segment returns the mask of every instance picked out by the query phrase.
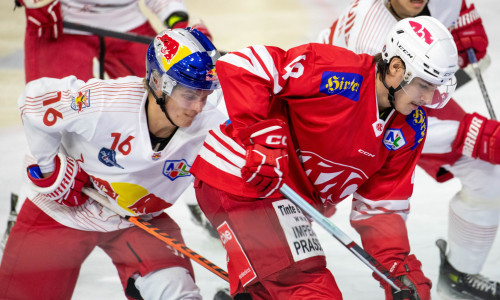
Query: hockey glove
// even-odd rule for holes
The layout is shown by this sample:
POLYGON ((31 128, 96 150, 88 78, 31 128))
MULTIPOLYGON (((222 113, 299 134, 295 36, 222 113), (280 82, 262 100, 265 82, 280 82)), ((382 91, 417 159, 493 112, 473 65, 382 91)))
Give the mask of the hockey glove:
POLYGON ((409 288, 412 294, 408 297, 408 292, 402 291, 399 292, 395 290, 386 282, 378 277, 378 275, 373 275, 376 279, 380 281, 385 291, 386 300, 428 300, 432 298, 430 293, 432 284, 430 280, 425 277, 421 269, 421 262, 413 255, 409 255, 403 261, 395 262, 391 266, 390 270, 393 276, 399 280, 409 288))
POLYGON ((280 188, 283 182, 283 176, 287 173, 288 164, 285 123, 281 120, 273 119, 259 122, 240 131, 238 136, 246 148, 246 162, 241 171, 242 178, 266 198, 280 188))
POLYGON ((478 61, 484 57, 486 53, 486 49, 488 45, 488 39, 482 23, 482 20, 476 10, 474 4, 472 4, 467 8, 466 4, 464 1, 459 17, 456 22, 456 27, 451 32, 455 41, 459 55, 459 59, 458 63, 461 68, 463 68, 469 64, 467 53, 467 49, 473 48, 476 54, 478 61))
POLYGON ((82 188, 92 186, 89 176, 73 158, 60 154, 58 154, 54 159, 55 167, 54 171, 49 177, 43 178, 38 165, 30 165, 27 170, 28 172, 28 177, 33 184, 32 189, 42 194, 47 198, 63 205, 71 207, 81 205, 88 200, 88 196, 82 193, 82 188))
POLYGON ((63 26, 62 21, 61 6, 59 0, 52 1, 52 0, 39 1, 27 0, 19 1, 25 8, 27 24, 27 31, 32 32, 40 38, 44 38, 57 39, 62 34, 63 26))
POLYGON ((182 11, 176 11, 171 14, 165 19, 164 24, 167 28, 171 29, 180 28, 185 28, 189 25, 188 24, 189 17, 187 13, 182 11))
POLYGON ((461 122, 455 139, 452 145, 452 149, 457 152, 469 157, 482 159, 483 160, 495 164, 500 164, 500 123, 494 120, 488 119, 476 113, 471 114, 466 114, 464 118, 461 122))

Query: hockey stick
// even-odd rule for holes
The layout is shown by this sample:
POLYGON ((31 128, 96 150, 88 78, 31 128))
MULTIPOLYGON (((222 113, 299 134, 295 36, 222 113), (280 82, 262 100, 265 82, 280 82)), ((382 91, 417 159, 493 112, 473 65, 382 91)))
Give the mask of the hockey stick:
POLYGON ((0 252, 3 252, 4 249, 8 238, 11 231, 16 221, 17 217, 17 212, 16 208, 18 200, 18 195, 13 193, 11 193, 11 198, 10 205, 11 203, 10 211, 7 223, 7 227, 1 242, 0 245, 0 252))
POLYGON ((69 29, 92 33, 93 34, 105 37, 117 38, 118 39, 146 44, 150 44, 154 37, 152 37, 141 35, 130 33, 119 32, 90 26, 86 25, 63 21, 63 27, 69 29))
POLYGON ((228 282, 229 280, 228 273, 204 257, 186 246, 186 245, 175 239, 168 234, 153 226, 153 225, 137 216, 127 216, 117 212, 106 197, 100 194, 97 190, 89 188, 82 189, 83 193, 87 195, 93 199, 135 225, 177 250, 196 262, 216 275, 228 282))
POLYGON ((283 195, 294 203, 335 238, 339 241, 349 250, 379 276, 398 292, 409 291, 409 288, 396 278, 393 277, 391 273, 374 258, 356 243, 347 235, 329 220, 320 213, 292 189, 284 183, 280 190, 283 195))
POLYGON ((469 48, 467 51, 468 57, 473 69, 480 88, 490 116, 492 120, 497 120, 496 116, 494 111, 488 94, 482 77, 480 67, 479 69, 477 58, 473 49, 474 48, 469 48))

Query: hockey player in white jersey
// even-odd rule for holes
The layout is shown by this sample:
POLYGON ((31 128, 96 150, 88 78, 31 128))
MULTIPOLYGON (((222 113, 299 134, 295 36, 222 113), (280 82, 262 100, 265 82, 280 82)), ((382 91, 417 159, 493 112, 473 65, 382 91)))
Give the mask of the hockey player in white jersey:
POLYGON ((111 258, 118 272, 124 290, 129 299, 201 299, 199 288, 195 285, 191 261, 171 250, 158 240, 82 193, 84 187, 96 189, 110 200, 115 210, 127 215, 139 215, 179 241, 183 242, 180 227, 163 211, 173 204, 193 180, 189 169, 209 129, 225 121, 226 117, 215 108, 219 85, 214 63, 220 55, 211 42, 196 29, 174 29, 159 33, 148 48, 146 63, 147 74, 145 79, 133 76, 112 80, 93 79, 85 82, 71 75, 62 79, 44 78, 29 82, 19 100, 19 106, 30 150, 35 162, 27 167, 31 189, 8 240, 0 267, 0 299, 71 299, 81 264, 96 246, 102 248, 111 258))
MULTIPOLYGON (((428 111, 429 124, 427 137, 419 164, 422 168, 438 181, 442 182, 456 176, 462 183, 462 190, 451 199, 449 210, 448 249, 446 254, 446 243, 443 239, 437 242, 441 252, 440 274, 437 287, 438 293, 444 297, 454 299, 500 299, 500 284, 479 274, 493 244, 498 228, 500 212, 500 165, 500 125, 497 121, 488 119, 476 113, 470 114, 465 112, 453 99, 442 109, 428 111), (464 142, 470 133, 477 133, 477 137, 470 143, 464 142), (484 143, 485 147, 478 147, 484 143)), ((480 18, 473 4, 462 0, 422 0, 418 1, 402 0, 354 0, 347 9, 331 26, 320 33, 318 41, 347 48, 355 52, 374 54, 380 52, 384 43, 384 35, 398 19, 420 15, 431 15, 450 28, 459 52, 459 65, 464 68, 468 63, 466 50, 473 47, 479 60, 485 56, 488 40, 480 18)))

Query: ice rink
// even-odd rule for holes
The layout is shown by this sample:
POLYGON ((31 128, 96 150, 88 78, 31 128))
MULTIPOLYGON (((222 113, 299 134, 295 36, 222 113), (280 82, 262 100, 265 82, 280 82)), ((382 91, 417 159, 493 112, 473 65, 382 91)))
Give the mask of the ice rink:
MULTIPOLYGON (((234 50, 253 44, 275 45, 285 48, 313 41, 320 30, 328 26, 347 6, 348 0, 250 0, 216 1, 185 0, 193 19, 201 18, 212 33, 215 45, 222 51, 234 50)), ((17 111, 17 98, 24 86, 23 55, 23 43, 25 23, 23 9, 13 10, 14 5, 13 0, 0 2, 0 208, 0 235, 4 232, 9 210, 11 192, 19 193, 23 174, 22 163, 27 147, 21 122, 17 111)), ((408 226, 412 250, 423 263, 424 272, 435 284, 438 274, 439 254, 434 240, 447 237, 448 202, 460 188, 460 183, 455 179, 439 185, 421 170, 417 169, 415 186, 408 226)), ((327 256, 328 263, 346 300, 371 299, 383 299, 383 291, 371 276, 371 271, 336 240, 315 224, 315 228, 327 256)), ((73 299, 125 299, 117 274, 109 258, 97 248, 84 263, 73 299)), ((494 109, 500 116, 500 84, 497 78, 500 67, 500 20, 495 21, 500 15, 500 2, 496 0, 476 0, 476 7, 482 17, 490 42, 488 50, 492 63, 483 75, 494 109)), ((181 200, 167 211, 181 226, 187 245, 225 269, 225 252, 219 241, 208 236, 203 230, 192 223, 188 210, 181 200)), ((476 81, 471 81, 464 87, 458 90, 454 97, 468 112, 476 111, 484 115, 488 114, 480 89, 476 81)), ((224 281, 194 263, 197 281, 205 299, 212 299, 216 289, 226 285, 224 281)), ((338 212, 331 220, 359 244, 359 238, 348 222, 351 202, 349 198, 338 206, 338 212)), ((482 273, 495 280, 500 280, 500 241, 496 241, 482 273)), ((437 299, 434 286, 433 297, 437 299)))

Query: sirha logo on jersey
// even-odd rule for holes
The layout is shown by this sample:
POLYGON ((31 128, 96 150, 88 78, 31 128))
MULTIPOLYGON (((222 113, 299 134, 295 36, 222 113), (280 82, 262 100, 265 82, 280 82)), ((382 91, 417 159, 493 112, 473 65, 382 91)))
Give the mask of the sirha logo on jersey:
POLYGON ((406 140, 404 137, 403 132, 399 129, 387 129, 385 133, 383 141, 384 146, 389 150, 393 150, 394 151, 399 149, 405 145, 406 145, 406 140))
POLYGON ((76 97, 72 97, 72 99, 70 107, 74 110, 79 112, 83 110, 82 109, 90 106, 90 89, 89 89, 83 92, 79 92, 77 96, 76 97))
POLYGON ((322 75, 321 84, 319 92, 329 95, 340 95, 357 102, 359 100, 360 90, 363 78, 360 74, 355 73, 351 73, 335 72, 325 71, 322 75))
POLYGON ((426 134, 427 126, 427 117, 425 111, 420 107, 419 107, 410 114, 406 116, 406 121, 415 132, 415 139, 414 144, 411 148, 412 150, 416 148, 423 140, 426 134))
POLYGON ((163 171, 163 175, 164 175, 168 178, 173 181, 178 178, 190 176, 191 174, 189 171, 191 166, 189 165, 185 159, 180 159, 182 160, 167 160, 164 165, 163 171))

